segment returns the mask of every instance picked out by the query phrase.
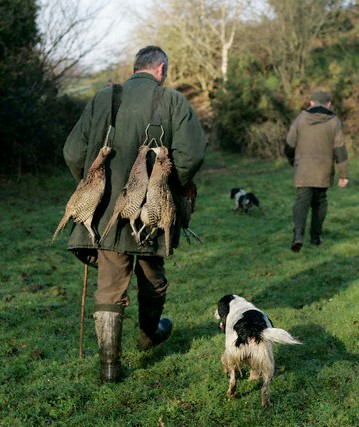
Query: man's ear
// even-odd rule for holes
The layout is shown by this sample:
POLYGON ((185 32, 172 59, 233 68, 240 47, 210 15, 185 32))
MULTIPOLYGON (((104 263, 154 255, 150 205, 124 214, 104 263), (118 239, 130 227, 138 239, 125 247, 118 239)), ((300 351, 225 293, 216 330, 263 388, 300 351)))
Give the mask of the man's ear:
POLYGON ((163 62, 157 66, 155 70, 156 72, 156 79, 161 83, 159 84, 163 84, 165 79, 166 79, 165 68, 165 63, 163 62))
POLYGON ((161 76, 164 77, 165 77, 164 71, 165 65, 165 64, 163 61, 160 65, 161 76))

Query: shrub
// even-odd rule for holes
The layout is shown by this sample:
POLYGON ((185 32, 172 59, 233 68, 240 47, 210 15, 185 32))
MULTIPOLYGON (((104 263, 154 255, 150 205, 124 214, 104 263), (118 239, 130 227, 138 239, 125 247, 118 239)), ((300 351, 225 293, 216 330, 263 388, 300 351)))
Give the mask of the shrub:
POLYGON ((247 145, 245 154, 251 157, 257 157, 271 159, 280 158, 283 154, 285 139, 287 131, 287 127, 281 122, 276 122, 268 121, 261 124, 250 126, 247 131, 247 145))
POLYGON ((291 113, 284 99, 280 93, 279 83, 271 74, 266 78, 259 70, 259 66, 254 59, 249 58, 247 63, 241 62, 232 63, 228 81, 218 89, 213 102, 213 106, 216 118, 215 123, 218 138, 220 142, 220 149, 241 152, 255 156, 271 158, 281 156, 285 131, 288 124, 291 113))

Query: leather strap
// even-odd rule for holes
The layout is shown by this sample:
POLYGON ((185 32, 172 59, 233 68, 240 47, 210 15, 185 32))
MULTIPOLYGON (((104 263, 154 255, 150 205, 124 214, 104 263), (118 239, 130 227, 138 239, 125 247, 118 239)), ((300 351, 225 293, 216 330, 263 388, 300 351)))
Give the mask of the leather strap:
POLYGON ((122 85, 118 84, 114 84, 113 87, 112 96, 112 100, 111 121, 111 126, 115 128, 115 125, 117 113, 122 102, 122 89, 123 91, 122 85))
POLYGON ((162 124, 162 117, 161 104, 162 98, 165 88, 162 86, 157 86, 154 91, 152 101, 152 109, 151 114, 150 125, 159 126, 162 124))

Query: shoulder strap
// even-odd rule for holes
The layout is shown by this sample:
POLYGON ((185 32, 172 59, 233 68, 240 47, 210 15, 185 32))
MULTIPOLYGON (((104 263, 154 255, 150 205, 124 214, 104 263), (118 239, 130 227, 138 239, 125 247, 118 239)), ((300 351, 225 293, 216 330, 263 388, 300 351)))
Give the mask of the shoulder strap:
MULTIPOLYGON (((150 125, 162 125, 161 102, 162 98, 165 88, 162 86, 157 86, 154 91, 152 101, 152 107, 151 114, 150 125)), ((111 127, 115 127, 115 124, 117 113, 122 102, 122 89, 123 91, 122 85, 118 84, 113 84, 112 99, 111 122, 111 127)))
POLYGON ((111 121, 106 134, 103 146, 107 146, 111 129, 115 127, 116 117, 119 108, 122 102, 122 86, 118 84, 114 84, 112 89, 111 110, 111 121))
POLYGON ((152 101, 152 108, 150 121, 150 125, 159 126, 162 124, 161 105, 162 98, 165 88, 162 86, 157 86, 154 91, 152 101))
POLYGON ((118 110, 122 102, 122 85, 118 84, 114 84, 113 87, 112 96, 112 100, 111 121, 111 127, 115 127, 116 118, 118 110))

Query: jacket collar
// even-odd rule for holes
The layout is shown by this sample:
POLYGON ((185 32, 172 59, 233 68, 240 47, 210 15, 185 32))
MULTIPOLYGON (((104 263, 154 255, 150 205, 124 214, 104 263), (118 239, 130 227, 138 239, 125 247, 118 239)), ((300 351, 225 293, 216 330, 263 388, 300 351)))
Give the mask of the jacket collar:
POLYGON ((158 81, 149 73, 145 72, 136 72, 138 73, 134 73, 130 78, 130 80, 132 80, 142 78, 146 78, 151 80, 157 83, 158 85, 158 81))
POLYGON ((320 106, 315 106, 308 109, 307 108, 307 112, 312 114, 319 113, 329 115, 334 115, 334 113, 330 110, 324 107, 325 106, 318 105, 320 106))

